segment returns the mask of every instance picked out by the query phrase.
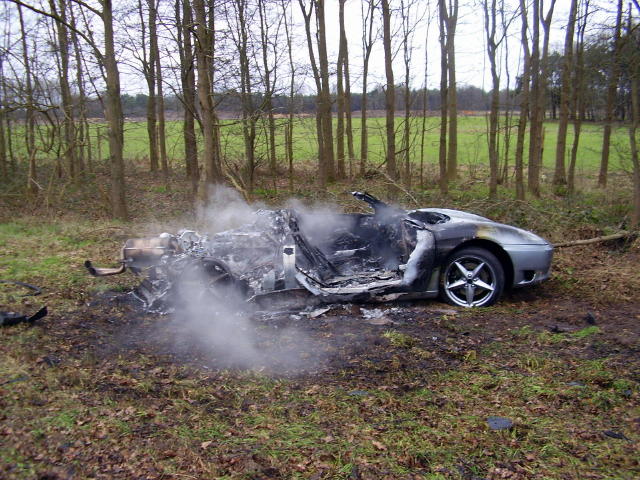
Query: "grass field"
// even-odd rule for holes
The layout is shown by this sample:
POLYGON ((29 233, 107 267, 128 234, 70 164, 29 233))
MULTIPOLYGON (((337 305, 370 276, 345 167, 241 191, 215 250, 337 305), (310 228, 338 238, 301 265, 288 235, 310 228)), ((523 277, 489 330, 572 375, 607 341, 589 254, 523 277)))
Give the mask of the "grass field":
MULTIPOLYGON (((640 396, 638 379, 640 339, 637 266, 640 252, 638 244, 611 243, 556 250, 552 279, 536 289, 512 293, 492 308, 470 310, 449 307, 435 301, 338 307, 316 318, 272 317, 252 321, 260 350, 286 349, 295 342, 307 371, 274 376, 261 368, 223 368, 211 360, 216 348, 179 355, 178 347, 185 324, 170 317, 144 314, 127 301, 126 292, 140 281, 131 275, 94 280, 83 271, 82 262, 89 257, 100 265, 112 264, 125 237, 164 230, 189 200, 159 189, 161 181, 145 173, 131 177, 132 202, 146 214, 144 221, 121 223, 101 219, 95 206, 76 218, 56 216, 43 209, 0 224, 0 278, 34 283, 45 290, 40 297, 25 297, 12 285, 0 284, 0 309, 32 313, 46 303, 51 314, 35 324, 0 328, 0 477, 53 479, 208 478, 233 479, 487 479, 638 479, 640 396), (393 324, 370 325, 362 312, 381 307, 393 324), (507 417, 514 425, 508 429, 494 432, 487 422, 491 416, 507 417), (319 362, 310 366, 307 355, 319 362)), ((530 227, 554 241, 598 234, 607 224, 614 228, 621 218, 603 192, 588 193, 575 206, 553 196, 529 204, 479 201, 477 191, 464 191, 448 204, 530 227)), ((70 200, 65 206, 78 212, 82 202, 70 200)))
MULTIPOLYGON (((488 163, 487 126, 485 117, 459 117, 458 161, 471 171, 488 163)), ((583 126, 577 164, 577 173, 588 174, 599 168, 602 137, 601 125, 587 123, 583 126)), ((294 129, 294 155, 296 163, 315 159, 317 150, 314 118, 297 119, 294 129)), ((148 140, 145 122, 127 121, 125 125, 124 155, 130 159, 142 159, 148 155, 148 140)), ((225 120, 222 127, 222 149, 227 158, 235 160, 243 157, 242 126, 235 121, 225 120)), ((369 133, 369 159, 373 165, 380 165, 384 159, 384 118, 373 118, 368 121, 369 133)), ((626 127, 615 128, 612 137, 612 152, 610 160, 610 167, 613 171, 628 167, 628 141, 626 127)), ((439 118, 429 117, 426 123, 425 151, 424 160, 428 168, 436 169, 438 150, 439 118)), ((178 121, 167 122, 167 150, 173 166, 181 165, 183 157, 182 123, 178 121)), ((555 149, 557 138, 557 123, 549 121, 545 125, 543 161, 546 167, 553 167, 555 160, 555 149)), ((411 158, 416 165, 420 160, 420 131, 422 127, 422 118, 412 118, 412 139, 411 158)), ((98 156, 97 136, 102 136, 100 151, 103 158, 107 156, 106 125, 93 124, 92 137, 94 157, 98 156)), ((355 158, 359 158, 360 140, 360 118, 353 118, 355 158)), ((279 120, 277 143, 279 161, 284 162, 284 131, 279 120)), ((257 144, 258 157, 265 158, 264 130, 260 126, 257 144)), ((16 131, 16 152, 19 156, 24 154, 20 129, 16 131)), ((514 161, 516 127, 512 127, 510 163, 514 161)), ((396 141, 399 149, 401 144, 402 119, 398 118, 396 141)), ((567 143, 569 147, 574 137, 570 127, 567 143)), ((41 153, 39 157, 48 158, 51 154, 41 153)))

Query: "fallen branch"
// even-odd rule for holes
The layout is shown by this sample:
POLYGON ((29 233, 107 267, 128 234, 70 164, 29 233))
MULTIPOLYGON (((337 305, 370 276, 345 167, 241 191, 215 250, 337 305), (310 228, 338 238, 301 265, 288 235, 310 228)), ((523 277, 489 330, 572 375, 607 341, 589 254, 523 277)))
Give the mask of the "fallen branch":
POLYGON ((585 245, 604 242, 614 240, 631 237, 638 235, 638 232, 633 232, 624 231, 614 234, 588 239, 571 241, 558 243, 554 244, 554 248, 568 247, 572 246, 585 245))

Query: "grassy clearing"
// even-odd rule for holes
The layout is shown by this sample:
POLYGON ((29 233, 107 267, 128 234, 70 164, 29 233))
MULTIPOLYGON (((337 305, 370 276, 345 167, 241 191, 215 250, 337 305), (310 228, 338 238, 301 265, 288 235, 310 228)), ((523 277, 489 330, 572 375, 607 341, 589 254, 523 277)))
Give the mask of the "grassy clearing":
MULTIPOLYGON (((458 148, 459 164, 467 167, 472 173, 488 164, 487 123, 485 117, 459 117, 458 148)), ((591 173, 599 168, 602 139, 602 126, 594 124, 584 124, 578 151, 577 173, 582 175, 591 173)), ((315 132, 315 120, 311 118, 301 118, 296 121, 294 129, 294 160, 298 163, 304 163, 316 157, 317 151, 315 132)), ((126 121, 125 126, 124 156, 130 159, 142 159, 148 157, 148 140, 146 122, 126 121)), ((242 126, 236 121, 226 120, 222 124, 222 151, 229 160, 243 159, 242 126)), ((385 131, 384 118, 371 118, 368 123, 370 159, 373 165, 380 165, 384 160, 385 131)), ((628 140, 626 127, 614 128, 612 136, 612 155, 609 166, 613 172, 628 167, 628 140)), ((166 123, 167 152, 175 167, 182 165, 184 156, 182 132, 182 122, 170 121, 166 123)), ((429 117, 425 125, 426 130, 424 161, 427 169, 437 169, 439 118, 429 117)), ((545 167, 552 168, 555 163, 555 147, 557 139, 557 121, 548 121, 545 125, 543 160, 545 167)), ((106 125, 92 124, 93 156, 107 158, 106 125)), ((415 116, 411 121, 412 146, 410 153, 413 163, 418 165, 420 161, 420 135, 423 119, 415 116)), ((276 141, 279 159, 285 160, 283 123, 279 120, 276 141)), ((353 118, 356 158, 359 158, 360 118, 353 118)), ((20 128, 15 131, 16 155, 25 156, 20 128)), ((264 137, 259 136, 257 140, 258 160, 264 162, 266 154, 264 137)), ((513 166, 516 127, 512 130, 510 162, 513 166)), ((396 118, 397 131, 402 132, 404 119, 396 118)), ((566 144, 571 145, 574 136, 570 128, 566 144)), ((51 155, 41 154, 42 158, 47 158, 51 155)))

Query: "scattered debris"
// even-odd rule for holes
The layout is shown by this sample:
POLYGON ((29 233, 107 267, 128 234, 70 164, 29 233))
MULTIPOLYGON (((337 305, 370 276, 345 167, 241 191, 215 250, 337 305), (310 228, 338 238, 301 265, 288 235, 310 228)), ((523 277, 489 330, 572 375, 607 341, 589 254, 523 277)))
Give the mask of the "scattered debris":
POLYGON ((309 317, 312 318, 316 318, 326 313, 331 310, 331 307, 326 307, 322 308, 319 308, 305 314, 309 317))
POLYGON ((14 383, 28 380, 30 378, 29 377, 25 375, 22 375, 9 380, 7 380, 5 381, 0 383, 0 386, 14 383))
POLYGON ((32 291, 31 292, 23 294, 22 296, 36 296, 41 294, 43 290, 36 286, 26 283, 18 281, 6 280, 0 280, 0 283, 17 285, 28 289, 32 291))
POLYGON ((490 428, 497 431, 502 430, 506 430, 511 429, 514 425, 513 421, 509 419, 504 417, 495 416, 491 416, 487 418, 487 422, 490 428))
POLYGON ((13 326, 21 323, 25 323, 32 324, 36 321, 46 316, 48 313, 47 306, 43 307, 34 314, 30 316, 14 312, 10 312, 0 311, 0 326, 13 326))
POLYGON ((616 439, 629 441, 629 438, 627 437, 622 433, 616 431, 610 430, 606 430, 602 432, 605 436, 616 439))
POLYGON ((372 395, 368 392, 363 390, 353 390, 349 392, 348 393, 349 396, 358 397, 363 397, 372 395))
POLYGON ((586 384, 580 381, 572 381, 567 383, 568 386, 576 387, 580 387, 582 388, 586 387, 586 384))

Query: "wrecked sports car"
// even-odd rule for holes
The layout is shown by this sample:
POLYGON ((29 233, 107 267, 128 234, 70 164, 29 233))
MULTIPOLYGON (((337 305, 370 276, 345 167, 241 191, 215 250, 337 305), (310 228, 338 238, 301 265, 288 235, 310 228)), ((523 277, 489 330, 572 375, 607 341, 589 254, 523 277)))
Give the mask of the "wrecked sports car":
POLYGON ((93 276, 121 274, 128 269, 144 278, 135 293, 150 311, 166 311, 177 285, 185 283, 219 299, 234 297, 260 305, 286 297, 308 298, 311 303, 390 301, 400 299, 441 298, 450 304, 466 307, 488 306, 497 302, 506 289, 536 284, 549 278, 553 247, 548 242, 533 233, 461 211, 432 208, 405 210, 387 204, 366 193, 352 192, 355 197, 370 204, 373 214, 334 214, 329 216, 299 215, 293 209, 257 210, 251 223, 239 228, 209 235, 183 230, 176 234, 163 233, 157 237, 127 240, 122 250, 120 267, 114 268, 95 268, 89 260, 84 265, 93 276))

